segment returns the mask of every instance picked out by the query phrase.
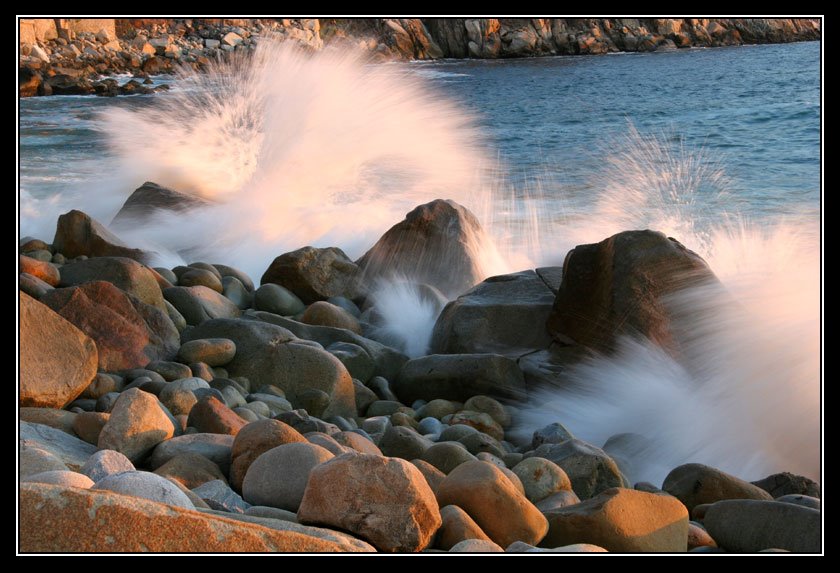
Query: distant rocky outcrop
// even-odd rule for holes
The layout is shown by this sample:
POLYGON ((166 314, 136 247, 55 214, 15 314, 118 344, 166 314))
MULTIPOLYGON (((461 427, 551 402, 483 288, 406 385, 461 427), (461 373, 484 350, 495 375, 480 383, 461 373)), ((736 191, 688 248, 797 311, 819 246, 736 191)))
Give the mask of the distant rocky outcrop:
POLYGON ((19 94, 23 97, 42 95, 68 95, 91 94, 107 96, 151 93, 164 87, 153 88, 143 83, 151 75, 171 72, 180 67, 203 69, 214 61, 253 51, 260 40, 270 37, 292 42, 309 50, 321 50, 325 45, 338 44, 367 53, 371 60, 430 60, 442 58, 508 58, 553 55, 602 54, 612 52, 645 52, 694 47, 707 47, 814 40, 821 39, 821 20, 816 18, 688 18, 684 19, 624 18, 449 18, 205 19, 20 19, 19 94), (127 72, 137 77, 120 85, 115 79, 102 79, 127 72))

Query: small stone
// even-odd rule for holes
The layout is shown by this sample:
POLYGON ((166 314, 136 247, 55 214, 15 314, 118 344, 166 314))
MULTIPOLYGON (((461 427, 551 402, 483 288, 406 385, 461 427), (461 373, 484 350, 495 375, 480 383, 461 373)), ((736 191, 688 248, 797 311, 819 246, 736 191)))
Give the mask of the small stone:
POLYGON ((194 505, 182 491, 170 481, 153 473, 138 471, 128 471, 107 476, 98 481, 92 489, 97 490, 106 490, 134 497, 138 497, 165 504, 188 509, 194 509, 194 505))
POLYGON ((156 372, 162 376, 167 381, 172 381, 183 378, 188 378, 192 377, 192 373, 188 366, 177 362, 163 361, 153 361, 146 365, 146 369, 156 372))
POLYGON ((464 445, 470 453, 477 455, 484 453, 488 453, 499 460, 502 464, 502 467, 506 467, 500 458, 505 454, 504 450, 497 440, 481 432, 476 433, 465 436, 458 441, 464 445))
POLYGON ((479 431, 489 435, 497 440, 504 440, 504 432, 501 426, 488 414, 481 412, 475 412, 463 410, 453 415, 449 423, 453 425, 461 424, 473 427, 479 431))
POLYGON ((305 390, 298 395, 297 405, 316 417, 322 416, 324 412, 330 404, 330 395, 319 389, 313 388, 305 390))
POLYGON ((21 444, 19 455, 19 463, 18 467, 20 479, 22 479, 28 476, 48 471, 61 470, 68 470, 67 466, 55 455, 43 449, 35 447, 31 447, 21 444))
POLYGON ((400 401, 391 390, 388 380, 381 376, 375 376, 367 382, 367 386, 376 393, 379 398, 383 400, 400 401))
MULTIPOLYGON (((353 381, 355 398, 357 408, 357 412, 361 415, 365 413, 370 404, 379 399, 378 396, 370 389, 357 379, 354 377, 353 381)), ((353 375, 352 370, 348 369, 353 375)))
POLYGON ((227 485, 226 481, 218 480, 208 481, 193 489, 193 492, 206 503, 212 509, 236 513, 243 513, 251 506, 246 502, 227 485))
POLYGON ((386 416, 376 416, 367 418, 362 424, 362 429, 370 433, 384 433, 387 429, 391 427, 390 418, 386 416))
POLYGON ((198 400, 193 391, 185 388, 165 388, 161 391, 160 398, 162 403, 174 416, 184 415, 188 415, 198 400))
POLYGON ((475 457, 467 451, 463 444, 456 442, 438 442, 429 447, 420 458, 429 463, 447 475, 462 464, 467 462, 476 461, 475 457))
POLYGON ((546 443, 553 444, 560 444, 575 437, 560 423, 552 423, 534 432, 531 444, 531 448, 535 450, 541 445, 546 443))
POLYGON ((440 484, 446 476, 445 474, 427 462, 420 459, 414 459, 410 461, 423 475, 435 495, 440 484))
POLYGON ((450 400, 434 399, 423 406, 417 411, 417 415, 422 418, 431 417, 439 420, 443 418, 444 416, 454 414, 461 408, 459 404, 450 400))
POLYGON ((474 427, 462 424, 457 424, 444 428, 440 435, 440 441, 459 441, 470 435, 480 433, 474 427))
POLYGON ((221 282, 223 290, 222 294, 237 306, 241 310, 249 309, 253 304, 253 294, 247 290, 240 280, 234 277, 227 276, 223 278, 221 282))
POLYGON ((331 436, 321 432, 310 432, 304 435, 306 440, 327 450, 335 456, 350 452, 353 449, 340 444, 331 436))
POLYGON ((819 498, 821 497, 820 485, 806 477, 785 472, 771 475, 761 480, 752 483, 768 492, 775 498, 788 494, 801 494, 819 498))
POLYGON ((437 419, 432 417, 425 417, 420 420, 417 430, 421 435, 434 434, 440 434, 444 428, 443 424, 437 419))
POLYGON ((789 494, 776 498, 776 501, 781 502, 790 503, 818 510, 821 510, 821 500, 818 498, 805 495, 793 494, 789 494))
POLYGON ((300 321, 306 324, 325 326, 349 330, 357 334, 362 334, 361 326, 356 318, 344 309, 324 301, 317 301, 308 306, 300 321))
POLYGON ((254 294, 254 306, 257 310, 269 312, 283 316, 294 316, 304 311, 305 307, 304 303, 293 293, 287 289, 279 285, 271 283, 266 283, 259 287, 254 294))
MULTIPOLYGON (((48 262, 44 262, 28 256, 19 255, 19 272, 28 274, 44 282, 53 287, 58 286, 60 281, 60 274, 58 269, 52 264, 48 262)), ((51 257, 48 251, 47 255, 51 257)))
POLYGON ((561 490, 546 497, 535 504, 540 511, 545 514, 553 510, 560 509, 569 506, 577 504, 581 501, 575 492, 570 490, 561 490))
POLYGON ((382 452, 371 440, 364 437, 355 431, 342 431, 332 436, 338 443, 357 452, 381 456, 382 452))
POLYGON ((454 505, 448 505, 440 509, 442 524, 436 535, 435 547, 445 550, 450 550, 459 543, 466 540, 481 540, 490 542, 489 538, 465 511, 459 507, 454 505))
POLYGON ((696 522, 690 520, 688 531, 688 551, 700 547, 717 547, 716 542, 711 537, 705 529, 696 522))
POLYGON ((572 489, 571 483, 565 472, 553 462, 539 457, 531 457, 524 460, 517 465, 512 470, 520 479, 524 487, 526 496, 531 502, 536 503, 557 492, 572 489))
POLYGON ((424 454, 434 443, 408 428, 400 426, 391 426, 385 432, 380 441, 379 446, 383 454, 392 457, 398 457, 403 459, 410 460, 417 458, 422 458, 424 454))
POLYGON ((456 544, 449 549, 449 552, 456 553, 464 552, 465 553, 499 553, 505 551, 498 545, 489 540, 475 539, 467 539, 456 544))
POLYGON ((278 420, 265 419, 248 424, 239 431, 233 443, 231 455, 230 483, 234 490, 242 492, 242 484, 249 467, 262 454, 276 447, 284 444, 306 442, 306 438, 290 426, 278 420))
POLYGON ((178 357, 181 361, 186 363, 203 362, 210 366, 222 366, 228 363, 235 357, 236 351, 236 345, 232 340, 220 338, 202 339, 192 340, 183 344, 178 353, 178 357))
POLYGON ((91 412, 84 412, 76 416, 73 422, 73 431, 83 440, 94 445, 98 445, 98 440, 102 430, 111 415, 107 413, 91 412))
POLYGON ((20 290, 35 299, 39 299, 54 288, 44 281, 27 273, 21 273, 19 276, 19 286, 20 290))
POLYGON ((511 423, 511 418, 509 413, 501 403, 494 399, 487 396, 479 395, 468 399, 464 404, 463 410, 482 412, 489 415, 503 428, 509 427, 511 423))
POLYGON ((100 432, 98 448, 116 450, 135 462, 141 459, 158 444, 173 437, 175 433, 175 425, 163 409, 155 396, 135 388, 124 391, 116 401, 111 411, 109 419, 100 432))
POLYGON ((298 512, 311 471, 320 464, 334 457, 332 453, 323 448, 307 442, 285 443, 267 451, 254 460, 248 469, 242 484, 243 497, 249 503, 255 505, 264 505, 298 512))
POLYGON ((199 432, 207 433, 236 435, 247 423, 221 401, 212 396, 208 396, 200 399, 189 412, 188 425, 196 428, 199 432))
POLYGON ((178 483, 191 490, 207 482, 221 479, 224 483, 228 483, 218 466, 218 465, 201 455, 193 453, 177 454, 155 470, 154 473, 178 483))
POLYGON ((193 362, 188 365, 193 373, 193 376, 201 379, 209 383, 211 381, 216 377, 210 366, 203 362, 193 362))
POLYGON ((223 474, 227 474, 230 468, 231 458, 231 450, 235 436, 219 434, 196 433, 176 437, 161 443, 154 449, 149 464, 153 470, 158 468, 177 455, 187 453, 193 453, 201 455, 212 461, 218 465, 223 474))
POLYGON ((558 444, 545 443, 537 448, 532 454, 537 457, 541 457, 552 461, 563 469, 571 481, 572 488, 581 499, 587 499, 611 487, 622 487, 624 483, 624 478, 614 461, 602 450, 584 441, 574 438, 558 444))
POLYGON ((97 482, 108 476, 129 471, 135 471, 135 467, 128 458, 121 453, 113 450, 98 450, 91 456, 80 470, 84 474, 88 476, 93 482, 97 482))
POLYGON ((221 281, 216 275, 209 271, 204 269, 193 268, 180 275, 177 285, 186 287, 199 286, 203 286, 220 293, 224 292, 221 281))

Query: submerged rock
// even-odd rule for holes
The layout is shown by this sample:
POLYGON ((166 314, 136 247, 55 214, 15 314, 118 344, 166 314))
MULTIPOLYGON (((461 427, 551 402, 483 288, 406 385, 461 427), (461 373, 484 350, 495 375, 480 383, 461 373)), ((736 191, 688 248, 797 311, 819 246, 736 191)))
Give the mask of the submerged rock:
POLYGON ((209 202, 196 196, 183 193, 166 188, 152 182, 147 181, 133 192, 126 200, 113 219, 111 224, 116 226, 129 225, 147 220, 162 211, 164 212, 179 213, 208 205, 209 202))

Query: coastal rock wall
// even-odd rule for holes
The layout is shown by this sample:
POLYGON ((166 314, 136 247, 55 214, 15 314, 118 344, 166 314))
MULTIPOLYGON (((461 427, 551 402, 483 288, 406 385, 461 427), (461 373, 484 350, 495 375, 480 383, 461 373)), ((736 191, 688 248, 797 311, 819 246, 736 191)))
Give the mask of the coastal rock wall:
POLYGON ((326 44, 362 51, 372 61, 454 58, 494 59, 554 55, 600 54, 623 51, 638 52, 759 43, 777 43, 821 39, 820 19, 668 19, 596 18, 538 19, 515 18, 445 19, 436 18, 302 19, 131 19, 20 19, 20 96, 80 94, 118 95, 125 93, 147 93, 150 89, 139 85, 121 86, 94 82, 99 78, 128 73, 139 77, 172 72, 180 68, 203 69, 213 61, 252 51, 260 41, 269 37, 293 42, 307 50, 321 50, 326 44))

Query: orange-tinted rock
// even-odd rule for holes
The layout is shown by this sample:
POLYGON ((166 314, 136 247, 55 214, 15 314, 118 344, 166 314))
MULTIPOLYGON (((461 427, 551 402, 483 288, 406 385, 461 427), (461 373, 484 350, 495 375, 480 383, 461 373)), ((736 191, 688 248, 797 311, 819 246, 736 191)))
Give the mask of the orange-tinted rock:
POLYGON ((19 273, 26 273, 39 279, 54 287, 58 285, 60 280, 60 274, 58 269, 53 264, 28 257, 29 256, 19 255, 19 273))
POLYGON ((546 518, 539 511, 516 487, 498 467, 482 461, 468 461, 453 469, 438 487, 436 495, 440 506, 457 505, 468 513, 490 539, 502 547, 506 547, 517 540, 536 545, 544 537, 548 529, 546 518))
POLYGON ((347 453, 321 464, 312 471, 298 514, 299 522, 334 527, 348 531, 365 539, 382 551, 417 551, 426 548, 442 521, 435 498, 425 479, 416 467, 404 460, 367 454, 347 453))
POLYGON ((290 426, 278 420, 270 419, 265 419, 245 425, 237 434, 234 440, 231 455, 230 480, 231 487, 237 491, 242 491, 242 483, 249 467, 260 455, 273 448, 283 444, 308 441, 300 433, 290 426))
POLYGON ((20 490, 19 540, 21 552, 316 552, 359 551, 358 545, 320 538, 295 531, 282 531, 166 505, 139 498, 130 497, 104 491, 81 490, 41 484, 22 484, 20 490))
POLYGON ((236 435, 247 423, 228 407, 214 396, 205 396, 195 404, 189 412, 187 425, 195 428, 200 432, 236 435))
POLYGON ((460 508, 454 505, 448 505, 441 508, 440 511, 442 522, 441 526, 437 533, 435 547, 444 550, 448 550, 460 542, 469 539, 475 539, 487 541, 491 541, 490 539, 467 513, 460 508))
POLYGON ((19 295, 20 307, 20 405, 25 406, 52 407, 61 408, 81 394, 95 376, 98 358, 97 348, 93 340, 48 307, 21 291, 19 295))

